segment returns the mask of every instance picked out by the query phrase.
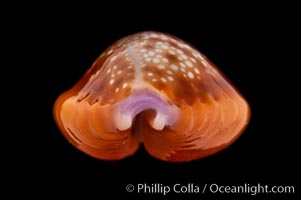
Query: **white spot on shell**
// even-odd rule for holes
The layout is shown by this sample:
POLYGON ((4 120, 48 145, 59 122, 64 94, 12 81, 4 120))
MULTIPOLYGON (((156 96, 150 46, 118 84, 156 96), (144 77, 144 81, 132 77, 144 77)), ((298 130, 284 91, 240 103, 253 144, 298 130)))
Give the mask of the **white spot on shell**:
POLYGON ((184 52, 182 50, 178 49, 176 50, 178 54, 184 54, 184 52))
POLYGON ((178 70, 178 66, 174 64, 171 64, 170 67, 172 70, 177 71, 178 70))
POLYGON ((195 58, 197 58, 199 56, 198 53, 194 52, 192 53, 195 58))
POLYGON ((193 79, 194 78, 194 74, 192 72, 188 72, 188 74, 187 74, 190 79, 193 79))
POLYGON ((152 79, 153 82, 156 82, 158 80, 156 79, 152 79))
POLYGON ((178 43, 178 41, 173 38, 170 38, 169 40, 175 43, 178 43))
POLYGON ((122 75, 122 71, 120 70, 116 73, 120 75, 121 73, 122 75))
POLYGON ((153 61, 153 63, 159 63, 161 61, 157 58, 155 58, 151 61, 153 61))
POLYGON ((192 58, 191 57, 191 61, 195 63, 197 63, 196 59, 192 58))
POLYGON ((178 46, 182 48, 185 48, 184 44, 180 43, 178 43, 178 46))
POLYGON ((165 69, 165 66, 164 65, 160 65, 159 64, 158 69, 165 69))
POLYGON ((113 80, 112 78, 109 83, 111 85, 115 82, 114 78, 113 80))
POLYGON ((111 57, 110 62, 113 62, 117 57, 117 55, 115 55, 111 57))
POLYGON ((128 85, 128 83, 124 83, 122 87, 122 88, 126 88, 128 85))
POLYGON ((206 63, 205 60, 201 60, 202 64, 206 67, 208 67, 207 61, 206 63))
POLYGON ((181 53, 180 58, 185 59, 187 59, 187 56, 183 54, 182 55, 181 53))
POLYGON ((168 52, 173 55, 177 54, 176 53, 175 51, 171 50, 168 51, 168 52))
POLYGON ((168 37, 164 36, 166 35, 161 34, 160 37, 162 40, 168 40, 168 37))
POLYGON ((169 62, 167 58, 162 58, 162 61, 166 63, 168 63, 169 62))
POLYGON ((167 80, 163 77, 161 77, 161 81, 163 82, 167 82, 167 80))
POLYGON ((205 57, 201 54, 199 53, 198 57, 202 60, 205 60, 205 57))
POLYGON ((140 51, 139 49, 140 53, 144 53, 148 50, 144 49, 140 49, 140 51))
POLYGON ((187 49, 191 49, 191 47, 189 45, 185 44, 184 43, 184 47, 187 49))
POLYGON ((180 62, 180 66, 183 68, 186 68, 186 65, 184 63, 180 62))
POLYGON ((154 56, 155 54, 155 52, 151 51, 149 51, 148 54, 150 56, 154 56))
POLYGON ((170 76, 171 75, 174 73, 170 70, 167 70, 167 72, 170 76))
POLYGON ((167 77, 169 81, 174 81, 174 78, 171 76, 169 76, 167 77))
POLYGON ((159 36, 155 33, 151 33, 149 36, 153 38, 158 38, 159 36))
POLYGON ((147 74, 148 76, 152 76, 155 75, 151 72, 148 72, 147 74))
POLYGON ((155 52, 158 53, 163 53, 163 50, 161 49, 155 49, 155 52))
POLYGON ((159 41, 155 43, 157 44, 155 45, 159 46, 163 45, 163 42, 159 41))
POLYGON ((119 92, 119 88, 116 88, 115 91, 115 93, 119 92))
POLYGON ((164 45, 162 45, 161 48, 167 50, 168 48, 168 46, 164 45))
POLYGON ((194 68, 194 70, 196 74, 200 74, 200 71, 196 68, 194 68))
POLYGON ((100 70, 98 70, 95 74, 95 76, 98 76, 100 72, 100 70))
POLYGON ((188 67, 192 68, 193 66, 193 64, 189 61, 185 61, 185 63, 188 67))
POLYGON ((111 68, 107 70, 107 74, 108 74, 113 70, 111 68))
POLYGON ((113 51, 114 50, 110 49, 107 54, 108 55, 112 53, 113 51))

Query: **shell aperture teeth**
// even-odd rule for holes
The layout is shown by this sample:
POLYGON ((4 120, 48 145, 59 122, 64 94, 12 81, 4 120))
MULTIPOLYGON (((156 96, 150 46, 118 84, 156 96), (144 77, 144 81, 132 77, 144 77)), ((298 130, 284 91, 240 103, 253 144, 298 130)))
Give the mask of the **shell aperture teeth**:
POLYGON ((166 122, 166 117, 165 115, 161 113, 157 113, 155 118, 152 124, 152 127, 157 130, 163 130, 164 126, 165 128, 166 122))
POLYGON ((163 98, 155 92, 151 91, 144 91, 142 92, 137 92, 127 98, 123 101, 117 103, 114 107, 113 113, 113 117, 116 128, 122 131, 129 129, 132 125, 135 117, 140 113, 147 110, 151 110, 155 111, 155 117, 148 122, 155 130, 161 130, 167 125, 171 125, 175 122, 177 118, 178 108, 175 106, 170 104, 163 98))

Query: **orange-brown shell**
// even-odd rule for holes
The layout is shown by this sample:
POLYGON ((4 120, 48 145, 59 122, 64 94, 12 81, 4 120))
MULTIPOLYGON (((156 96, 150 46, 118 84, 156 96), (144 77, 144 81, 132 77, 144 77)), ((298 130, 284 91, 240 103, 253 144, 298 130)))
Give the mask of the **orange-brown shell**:
POLYGON ((77 84, 58 98, 54 107, 54 115, 57 123, 64 136, 76 147, 86 153, 97 158, 107 160, 118 160, 134 154, 142 141, 149 154, 162 160, 171 161, 188 161, 198 159, 216 152, 230 145, 241 133, 249 121, 249 107, 247 103, 237 90, 227 81, 219 70, 203 55, 190 45, 179 39, 167 34, 152 32, 142 32, 124 38, 112 45, 99 56, 91 67, 77 84))

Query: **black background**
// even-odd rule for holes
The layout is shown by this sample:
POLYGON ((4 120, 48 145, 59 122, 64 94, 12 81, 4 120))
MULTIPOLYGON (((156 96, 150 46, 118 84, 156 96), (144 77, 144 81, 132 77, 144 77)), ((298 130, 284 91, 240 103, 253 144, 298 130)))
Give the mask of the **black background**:
MULTIPOLYGON (((180 9, 173 12, 169 7, 170 12, 166 13, 162 10, 157 12, 148 12, 141 10, 131 17, 125 12, 115 19, 113 17, 115 10, 107 14, 92 13, 91 17, 80 10, 66 13, 64 9, 52 13, 40 11, 36 17, 23 20, 21 24, 29 24, 18 36, 24 44, 19 46, 25 53, 29 53, 29 67, 19 71, 29 74, 26 78, 30 89, 24 101, 29 102, 25 109, 24 126, 30 130, 28 134, 19 136, 22 148, 13 155, 13 161, 19 163, 13 171, 19 175, 16 181, 19 185, 30 186, 29 194, 35 195, 38 190, 44 195, 53 195, 66 194, 70 196, 85 195, 103 199, 107 195, 121 195, 125 198, 142 199, 148 195, 125 192, 126 184, 151 183, 159 183, 168 185, 193 183, 197 185, 216 183, 222 185, 262 184, 275 185, 296 185, 299 166, 297 152, 298 117, 292 116, 291 111, 298 111, 297 101, 293 96, 296 91, 297 81, 294 77, 294 71, 298 64, 292 61, 293 53, 295 26, 293 14, 285 18, 277 11, 266 8, 250 11, 238 9, 236 13, 222 13, 218 16, 219 11, 214 9, 205 14, 195 10, 184 15, 180 9), (117 40, 130 34, 149 30, 160 31, 174 35, 194 45, 219 67, 245 97, 251 106, 251 119, 247 128, 239 139, 228 148, 210 157, 187 163, 167 163, 153 158, 142 148, 133 156, 120 161, 110 162, 98 160, 83 154, 68 143, 58 129, 53 119, 52 108, 57 97, 75 84, 105 48, 117 40), (42 21, 36 20, 40 16, 42 21)), ((175 195, 177 199, 196 199, 223 198, 221 194, 188 194, 184 195, 175 195)), ((288 199, 295 196, 287 194, 267 195, 272 198, 288 199)), ((249 195, 225 195, 232 198, 254 198, 249 195)), ((163 199, 162 194, 157 194, 155 199, 163 199)), ((267 197, 258 194, 257 199, 267 197)))

